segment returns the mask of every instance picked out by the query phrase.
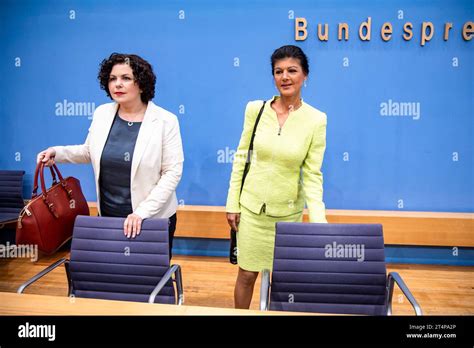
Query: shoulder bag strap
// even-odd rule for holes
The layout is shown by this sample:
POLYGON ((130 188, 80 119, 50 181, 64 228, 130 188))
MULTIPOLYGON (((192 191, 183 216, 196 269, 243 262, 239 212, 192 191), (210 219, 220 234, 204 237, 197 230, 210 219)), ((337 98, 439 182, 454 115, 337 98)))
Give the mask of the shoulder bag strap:
POLYGON ((266 101, 264 101, 256 119, 251 138, 248 151, 244 170, 243 174, 241 187, 240 192, 242 192, 243 186, 250 167, 251 159, 252 156, 254 139, 256 134, 257 127, 262 114, 266 103, 266 101))

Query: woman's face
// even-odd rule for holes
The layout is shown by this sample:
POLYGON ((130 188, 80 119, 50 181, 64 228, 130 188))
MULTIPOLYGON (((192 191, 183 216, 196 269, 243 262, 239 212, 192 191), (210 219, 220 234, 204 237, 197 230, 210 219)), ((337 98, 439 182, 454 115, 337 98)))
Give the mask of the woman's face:
POLYGON ((273 72, 275 84, 280 93, 281 96, 290 97, 299 95, 300 92, 305 79, 306 79, 306 75, 303 71, 299 59, 293 58, 286 58, 276 61, 275 63, 273 72))
POLYGON ((113 100, 120 104, 125 103, 135 102, 140 99, 140 89, 137 82, 135 80, 131 67, 127 64, 117 64, 113 66, 113 67, 109 77, 108 87, 113 100))

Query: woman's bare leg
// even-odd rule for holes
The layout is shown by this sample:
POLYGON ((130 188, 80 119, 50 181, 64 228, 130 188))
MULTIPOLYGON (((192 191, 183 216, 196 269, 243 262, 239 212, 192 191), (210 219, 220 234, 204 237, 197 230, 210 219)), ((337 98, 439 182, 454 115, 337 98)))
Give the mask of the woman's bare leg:
POLYGON ((235 308, 242 309, 249 309, 252 298, 255 283, 258 276, 258 272, 246 271, 239 267, 238 277, 237 278, 234 292, 235 308))

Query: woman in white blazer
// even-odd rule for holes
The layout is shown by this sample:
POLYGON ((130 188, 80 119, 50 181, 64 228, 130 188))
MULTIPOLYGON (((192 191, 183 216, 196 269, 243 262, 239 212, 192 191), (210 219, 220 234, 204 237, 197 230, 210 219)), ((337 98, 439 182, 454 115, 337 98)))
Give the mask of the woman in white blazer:
POLYGON ((170 258, 173 235, 176 225, 176 210, 178 205, 175 190, 181 178, 184 158, 178 120, 175 115, 154 104, 151 100, 154 96, 156 78, 150 64, 137 55, 132 55, 114 53, 100 64, 99 78, 101 87, 114 102, 99 106, 95 111, 86 141, 81 145, 57 146, 51 147, 38 154, 38 161, 42 161, 50 167, 55 161, 61 163, 92 163, 95 178, 99 215, 104 216, 116 216, 125 217, 124 234, 129 238, 133 238, 140 233, 142 220, 148 218, 170 218, 170 258))

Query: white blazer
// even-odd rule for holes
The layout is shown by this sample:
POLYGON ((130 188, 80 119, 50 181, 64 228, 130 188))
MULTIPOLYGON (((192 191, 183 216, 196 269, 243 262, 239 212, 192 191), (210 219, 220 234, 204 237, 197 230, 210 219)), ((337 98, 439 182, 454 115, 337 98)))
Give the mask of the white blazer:
MULTIPOLYGON (((133 212, 143 219, 150 218, 168 218, 176 212, 178 204, 175 190, 182 175, 184 157, 178 119, 175 115, 149 101, 137 138, 132 160, 130 189, 133 212)), ((85 143, 81 145, 55 146, 56 154, 55 161, 59 163, 92 163, 95 178, 98 207, 100 214, 100 195, 99 184, 101 155, 104 147, 118 107, 117 103, 102 104, 95 110, 90 128, 85 143)))

